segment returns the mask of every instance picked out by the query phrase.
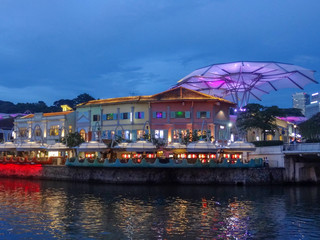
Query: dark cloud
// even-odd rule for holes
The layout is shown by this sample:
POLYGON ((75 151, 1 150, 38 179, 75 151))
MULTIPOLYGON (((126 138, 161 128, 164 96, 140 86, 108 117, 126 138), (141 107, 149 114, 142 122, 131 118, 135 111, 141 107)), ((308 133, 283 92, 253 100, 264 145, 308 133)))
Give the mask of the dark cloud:
MULTIPOLYGON (((197 68, 216 63, 244 60, 277 61, 295 64, 315 70, 320 70, 319 28, 320 16, 317 11, 320 5, 318 0, 303 1, 297 0, 276 1, 272 0, 253 0, 239 1, 235 0, 215 1, 203 0, 151 1, 147 0, 91 1, 87 0, 79 1, 18 1, 0 0, 0 92, 2 100, 16 101, 34 101, 43 100, 50 104, 60 98, 72 98, 79 94, 86 92, 98 98, 116 97, 132 94, 150 94, 165 90, 170 87, 178 80, 197 68)), ((291 107, 291 94, 297 90, 290 89, 263 97, 265 105, 274 104, 291 107)), ((309 91, 314 91, 320 88, 314 85, 309 91)))

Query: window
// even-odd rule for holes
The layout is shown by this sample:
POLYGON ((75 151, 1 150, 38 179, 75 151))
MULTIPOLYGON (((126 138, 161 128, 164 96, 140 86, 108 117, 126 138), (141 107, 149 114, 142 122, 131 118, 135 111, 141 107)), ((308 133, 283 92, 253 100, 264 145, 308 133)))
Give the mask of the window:
POLYGON ((173 118, 190 118, 190 111, 174 111, 170 113, 170 117, 173 118))
POLYGON ((163 138, 164 138, 164 131, 162 130, 155 130, 155 137, 156 139, 163 138))
POLYGON ((103 116, 103 120, 116 120, 117 118, 116 114, 114 113, 110 113, 108 114, 104 114, 103 116))
POLYGON ((93 115, 93 121, 100 121, 100 115, 93 115))
POLYGON ((177 111, 176 113, 175 111, 175 118, 185 118, 185 112, 181 111, 177 111))
POLYGON ((19 132, 20 137, 27 137, 27 128, 21 128, 20 127, 19 132))
POLYGON ((121 119, 129 119, 129 113, 127 112, 123 113, 121 113, 121 119))
POLYGON ((36 127, 35 132, 35 136, 40 137, 41 135, 41 128, 40 127, 36 127))
POLYGON ((69 133, 72 133, 72 125, 69 125, 69 131, 68 129, 69 133))
POLYGON ((49 131, 49 135, 52 136, 58 136, 59 134, 59 126, 57 125, 53 126, 51 126, 49 131))
POLYGON ((144 137, 144 131, 142 130, 137 130, 137 139, 140 139, 144 137))
POLYGON ((166 112, 153 112, 153 118, 161 119, 166 118, 166 112))
POLYGON ((208 111, 201 111, 197 112, 197 118, 210 118, 210 112, 208 111))
POLYGON ((81 137, 85 140, 86 138, 86 133, 84 129, 81 129, 80 132, 81 137))
POLYGON ((125 130, 124 133, 124 137, 126 140, 130 140, 130 131, 129 130, 125 130))
POLYGON ((136 112, 135 114, 135 118, 138 119, 144 119, 144 112, 136 112))

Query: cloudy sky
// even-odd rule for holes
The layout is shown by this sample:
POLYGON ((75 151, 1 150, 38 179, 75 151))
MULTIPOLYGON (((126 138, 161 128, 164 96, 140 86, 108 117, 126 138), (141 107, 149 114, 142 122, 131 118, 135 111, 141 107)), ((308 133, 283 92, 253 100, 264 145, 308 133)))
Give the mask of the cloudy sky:
MULTIPOLYGON (((235 61, 275 61, 294 64, 320 72, 320 0, 242 0, 94 0, 23 0, 0 0, 0 99, 15 102, 36 102, 43 99, 50 106, 54 100, 65 98, 73 98, 85 92, 96 98, 104 98, 137 95, 152 94, 166 90, 194 70, 211 64, 235 61)), ((263 97, 262 105, 277 105, 281 107, 292 107, 291 95, 299 89, 289 89, 271 93, 263 97)), ((304 90, 310 93, 320 90, 320 84, 310 84, 304 90)), ((316 72, 316 79, 320 82, 320 74, 316 72)))

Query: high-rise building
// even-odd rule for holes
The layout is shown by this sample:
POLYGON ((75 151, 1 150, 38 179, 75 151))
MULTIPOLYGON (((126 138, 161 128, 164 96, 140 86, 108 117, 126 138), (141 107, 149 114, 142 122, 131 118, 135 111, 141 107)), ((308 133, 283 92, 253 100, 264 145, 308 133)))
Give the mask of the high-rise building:
POLYGON ((305 109, 306 105, 310 104, 310 95, 306 93, 302 92, 298 93, 296 93, 292 95, 293 103, 293 108, 296 108, 301 109, 303 115, 304 114, 305 116, 305 109))
POLYGON ((320 112, 320 93, 318 92, 311 94, 311 99, 310 104, 306 105, 305 110, 305 115, 307 118, 311 118, 311 117, 319 112, 320 112))

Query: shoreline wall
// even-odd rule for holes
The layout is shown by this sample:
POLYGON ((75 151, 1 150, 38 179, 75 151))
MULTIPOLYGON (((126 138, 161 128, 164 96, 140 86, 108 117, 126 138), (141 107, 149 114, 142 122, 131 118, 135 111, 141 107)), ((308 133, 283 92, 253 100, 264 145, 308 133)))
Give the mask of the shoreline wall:
POLYGON ((166 184, 170 183, 185 184, 266 184, 280 184, 285 183, 285 168, 196 168, 190 169, 164 168, 104 168, 82 167, 51 166, 31 165, 18 165, 13 168, 8 168, 0 167, 0 177, 7 177, 26 178, 37 179, 58 180, 88 182, 113 183, 118 184, 166 184))

